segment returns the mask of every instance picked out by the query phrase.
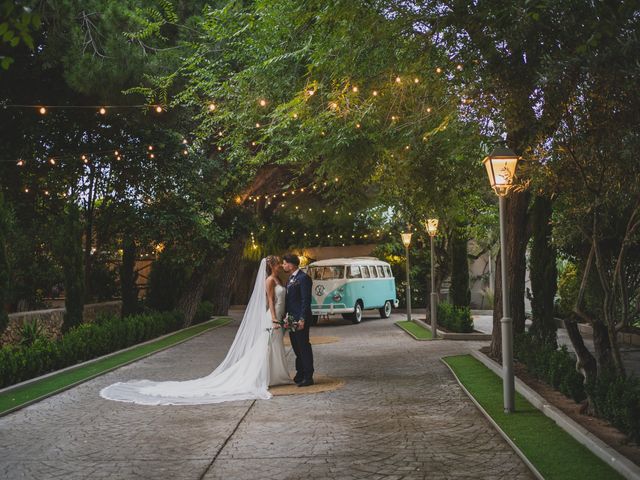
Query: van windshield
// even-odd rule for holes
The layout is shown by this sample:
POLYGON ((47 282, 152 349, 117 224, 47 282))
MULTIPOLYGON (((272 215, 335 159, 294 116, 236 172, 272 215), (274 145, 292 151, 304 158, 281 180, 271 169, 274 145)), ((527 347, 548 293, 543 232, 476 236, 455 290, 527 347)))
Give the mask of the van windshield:
POLYGON ((327 280, 340 279, 344 278, 344 274, 345 266, 314 266, 309 268, 309 274, 312 280, 327 280))

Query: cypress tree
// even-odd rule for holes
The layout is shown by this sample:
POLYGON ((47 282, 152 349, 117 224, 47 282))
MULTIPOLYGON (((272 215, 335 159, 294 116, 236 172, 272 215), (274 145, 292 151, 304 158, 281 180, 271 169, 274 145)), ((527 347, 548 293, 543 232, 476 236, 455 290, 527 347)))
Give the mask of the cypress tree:
POLYGON ((557 286, 556 251, 551 242, 552 228, 550 221, 552 212, 552 201, 545 197, 537 196, 533 202, 532 211, 532 236, 529 265, 532 294, 531 298, 532 316, 532 324, 529 332, 543 341, 556 345, 556 327, 554 317, 554 302, 557 286))
POLYGON ((467 244, 467 238, 463 227, 458 226, 453 230, 451 242, 451 275, 450 298, 451 303, 456 306, 468 307, 470 303, 469 274, 467 244))

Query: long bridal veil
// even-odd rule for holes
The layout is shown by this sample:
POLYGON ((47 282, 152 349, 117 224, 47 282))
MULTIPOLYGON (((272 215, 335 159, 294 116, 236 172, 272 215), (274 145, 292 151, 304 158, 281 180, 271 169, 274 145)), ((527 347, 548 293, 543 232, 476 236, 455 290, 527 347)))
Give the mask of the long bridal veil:
POLYGON ((104 399, 150 405, 188 405, 216 403, 235 400, 258 399, 268 399, 272 395, 268 392, 269 372, 268 358, 270 317, 266 312, 267 306, 265 290, 266 278, 266 262, 264 258, 260 265, 253 291, 235 338, 224 360, 213 372, 204 377, 186 381, 160 381, 138 380, 116 383, 101 390, 100 394, 104 399))

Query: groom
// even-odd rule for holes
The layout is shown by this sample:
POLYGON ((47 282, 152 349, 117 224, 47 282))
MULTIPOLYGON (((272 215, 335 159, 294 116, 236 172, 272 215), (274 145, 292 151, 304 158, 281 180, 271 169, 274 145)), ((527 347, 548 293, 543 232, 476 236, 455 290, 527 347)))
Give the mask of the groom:
POLYGON ((283 256, 283 269, 290 275, 287 285, 286 298, 285 303, 287 315, 292 315, 298 323, 298 329, 294 332, 290 332, 290 341, 296 357, 296 374, 293 381, 300 387, 306 387, 314 384, 313 377, 314 370, 312 349, 309 339, 309 329, 312 321, 311 300, 312 282, 309 276, 299 269, 300 260, 297 255, 289 253, 283 256))

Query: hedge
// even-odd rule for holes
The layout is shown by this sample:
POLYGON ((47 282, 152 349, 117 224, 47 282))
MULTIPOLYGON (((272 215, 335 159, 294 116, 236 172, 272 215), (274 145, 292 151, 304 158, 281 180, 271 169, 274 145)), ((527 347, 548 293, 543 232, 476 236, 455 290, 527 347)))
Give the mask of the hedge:
POLYGON ((553 345, 542 342, 528 333, 515 336, 515 357, 521 362, 525 364, 529 372, 577 402, 580 402, 587 398, 587 394, 596 414, 609 422, 636 442, 640 442, 640 380, 634 377, 621 377, 612 372, 602 372, 596 380, 585 385, 583 376, 576 369, 576 360, 567 350, 566 345, 556 349, 553 345))
POLYGON ((174 312, 157 312, 124 317, 104 316, 91 323, 82 324, 71 329, 60 340, 50 340, 44 337, 37 338, 31 345, 9 345, 0 349, 0 388, 15 384, 38 376, 104 355, 162 335, 183 327, 183 319, 180 313, 174 312))
POLYGON ((437 305, 438 317, 438 324, 452 332, 461 333, 469 333, 473 332, 473 321, 469 307, 458 307, 446 302, 444 302, 437 305))

